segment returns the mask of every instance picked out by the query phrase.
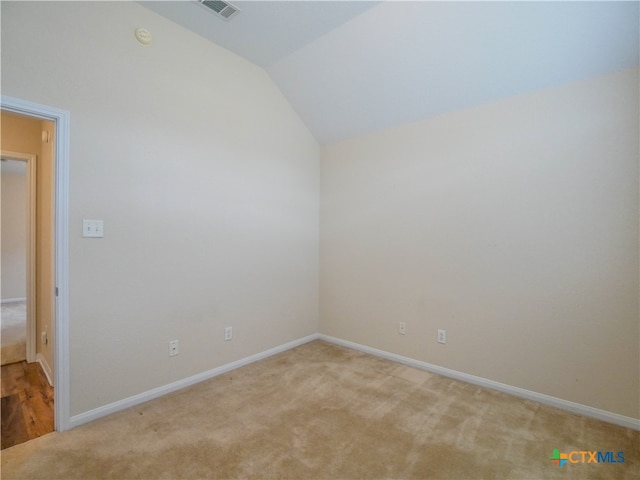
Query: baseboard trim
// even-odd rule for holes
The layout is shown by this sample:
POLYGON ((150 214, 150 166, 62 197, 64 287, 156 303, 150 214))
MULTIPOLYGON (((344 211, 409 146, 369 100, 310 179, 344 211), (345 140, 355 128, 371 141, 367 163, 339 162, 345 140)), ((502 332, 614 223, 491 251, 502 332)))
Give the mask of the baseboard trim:
POLYGON ((0 300, 0 304, 4 304, 22 302, 26 302, 27 298, 25 297, 17 297, 15 298, 5 298, 0 300))
MULTIPOLYGON (((321 340, 416 368, 445 376, 457 380, 487 388, 561 409, 570 412, 640 431, 640 420, 528 390, 424 362, 353 342, 322 334, 313 334, 247 357, 177 381, 71 417, 67 428, 74 428, 81 425, 182 389, 299 346, 315 340, 321 340)), ((41 365, 51 385, 53 376, 51 370, 43 356, 38 354, 37 360, 41 365)))
POLYGON ((74 428, 81 425, 117 412, 129 408, 215 377, 244 366, 264 359, 279 353, 286 351, 317 339, 320 337, 317 333, 307 336, 224 365, 171 383, 109 404, 71 417, 69 421, 68 428, 74 428))
POLYGON ((40 364, 50 386, 54 387, 53 378, 53 372, 45 357, 41 353, 37 353, 36 357, 36 361, 40 364))
POLYGON ((318 334, 318 339, 341 346, 373 355, 423 370, 438 374, 457 380, 487 388, 555 407, 563 410, 593 418, 620 426, 640 431, 640 420, 551 396, 520 388, 435 365, 352 342, 322 334, 318 334))

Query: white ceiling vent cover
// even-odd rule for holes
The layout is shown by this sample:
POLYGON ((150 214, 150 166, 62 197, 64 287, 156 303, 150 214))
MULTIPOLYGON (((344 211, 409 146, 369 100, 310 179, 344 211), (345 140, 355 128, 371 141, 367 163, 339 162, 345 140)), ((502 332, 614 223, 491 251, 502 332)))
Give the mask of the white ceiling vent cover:
POLYGON ((240 10, 236 7, 225 1, 219 0, 198 0, 199 3, 212 12, 223 19, 228 21, 233 17, 240 13, 240 10))

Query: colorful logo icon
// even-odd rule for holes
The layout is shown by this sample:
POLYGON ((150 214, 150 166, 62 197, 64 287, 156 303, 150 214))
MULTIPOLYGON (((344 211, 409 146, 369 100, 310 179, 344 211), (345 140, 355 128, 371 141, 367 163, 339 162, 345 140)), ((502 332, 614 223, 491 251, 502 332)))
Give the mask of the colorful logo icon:
POLYGON ((553 462, 556 463, 561 467, 568 461, 568 455, 564 453, 560 453, 558 448, 553 450, 553 455, 548 458, 553 462))

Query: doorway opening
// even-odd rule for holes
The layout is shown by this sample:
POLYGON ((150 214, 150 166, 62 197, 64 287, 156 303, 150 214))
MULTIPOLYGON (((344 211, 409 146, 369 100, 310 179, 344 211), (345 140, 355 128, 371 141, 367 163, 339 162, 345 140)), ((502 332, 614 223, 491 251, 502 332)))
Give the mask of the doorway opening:
POLYGON ((0 175, 1 241, 1 277, 0 282, 1 334, 0 363, 4 365, 26 360, 32 363, 35 359, 34 331, 35 313, 35 155, 3 151, 1 155, 0 175))
POLYGON ((54 306, 54 182, 54 122, 2 111, 1 193, 2 275, 0 292, 2 299, 2 347, 1 351, 2 375, 2 449, 54 431, 53 355, 55 323, 54 306))
MULTIPOLYGON (((0 107, 2 118, 2 149, 8 160, 22 161, 33 166, 30 179, 37 182, 35 186, 35 226, 31 231, 35 252, 27 269, 33 281, 27 286, 28 293, 35 289, 35 293, 26 295, 27 302, 25 308, 35 321, 31 322, 33 332, 27 332, 25 367, 37 366, 39 374, 35 375, 32 369, 24 368, 20 373, 16 367, 13 373, 19 383, 31 380, 40 387, 56 387, 51 393, 53 423, 55 430, 62 431, 70 429, 68 299, 68 162, 69 140, 69 113, 63 110, 2 95, 0 107), (41 147, 40 151, 13 145, 5 136, 12 131, 4 121, 10 116, 15 117, 24 122, 36 122, 41 147), (17 152, 24 152, 35 156, 33 163, 22 154, 17 152), (32 298, 34 305, 30 308, 32 298)), ((5 393, 3 384, 2 410, 12 405, 5 405, 5 393)), ((14 133, 14 140, 25 132, 14 133)), ((3 425, 3 449, 5 430, 3 425)))

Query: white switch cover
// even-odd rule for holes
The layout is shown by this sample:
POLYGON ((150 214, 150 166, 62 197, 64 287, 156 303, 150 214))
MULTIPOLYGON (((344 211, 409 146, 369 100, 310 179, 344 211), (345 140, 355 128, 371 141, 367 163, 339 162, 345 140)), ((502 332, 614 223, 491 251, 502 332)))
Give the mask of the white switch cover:
POLYGON ((104 237, 104 229, 103 220, 83 220, 83 237, 102 238, 104 237))

